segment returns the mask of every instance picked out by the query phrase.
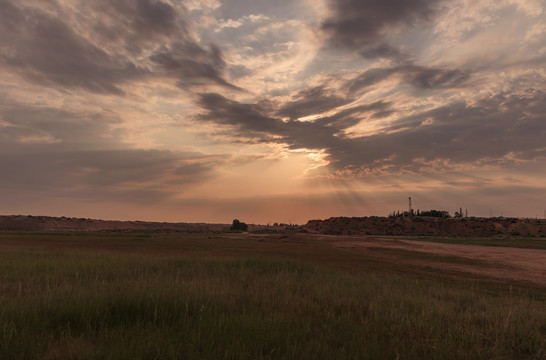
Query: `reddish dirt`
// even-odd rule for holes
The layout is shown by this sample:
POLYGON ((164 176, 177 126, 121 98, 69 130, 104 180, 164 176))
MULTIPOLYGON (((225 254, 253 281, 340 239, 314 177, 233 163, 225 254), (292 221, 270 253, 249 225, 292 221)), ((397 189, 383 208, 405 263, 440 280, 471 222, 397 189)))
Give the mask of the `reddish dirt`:
POLYGON ((451 244, 371 237, 356 237, 321 235, 305 234, 295 234, 290 236, 285 240, 298 241, 319 241, 329 243, 335 247, 357 252, 364 252, 369 255, 391 261, 415 265, 435 269, 460 272, 504 280, 527 282, 546 286, 546 250, 525 249, 506 247, 499 247, 451 244))

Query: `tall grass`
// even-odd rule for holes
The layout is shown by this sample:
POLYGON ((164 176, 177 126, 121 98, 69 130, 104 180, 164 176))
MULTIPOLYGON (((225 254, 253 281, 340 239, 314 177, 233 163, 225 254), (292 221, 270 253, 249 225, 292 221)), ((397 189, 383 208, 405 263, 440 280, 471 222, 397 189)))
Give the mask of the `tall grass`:
POLYGON ((546 318, 544 293, 449 277, 425 277, 397 272, 339 271, 308 263, 248 256, 223 256, 213 252, 169 255, 97 251, 19 249, 15 247, 0 254, 0 359, 320 359, 546 359, 546 318))

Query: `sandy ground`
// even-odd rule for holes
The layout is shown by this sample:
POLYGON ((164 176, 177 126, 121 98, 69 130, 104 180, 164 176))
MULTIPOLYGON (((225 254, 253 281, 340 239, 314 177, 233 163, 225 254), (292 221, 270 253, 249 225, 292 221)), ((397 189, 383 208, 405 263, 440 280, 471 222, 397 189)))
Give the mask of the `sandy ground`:
POLYGON ((357 238, 352 237, 317 235, 302 235, 293 235, 294 240, 310 240, 327 242, 336 247, 351 251, 364 252, 372 256, 383 258, 387 260, 427 267, 453 271, 458 271, 476 275, 481 275, 506 280, 529 282, 546 286, 546 250, 526 249, 499 247, 450 244, 370 237, 357 238), (390 252, 386 249, 401 250, 415 252, 416 256, 399 251, 390 252), (434 256, 426 256, 426 260, 419 259, 419 253, 434 254, 434 256), (471 261, 455 261, 465 259, 471 261))

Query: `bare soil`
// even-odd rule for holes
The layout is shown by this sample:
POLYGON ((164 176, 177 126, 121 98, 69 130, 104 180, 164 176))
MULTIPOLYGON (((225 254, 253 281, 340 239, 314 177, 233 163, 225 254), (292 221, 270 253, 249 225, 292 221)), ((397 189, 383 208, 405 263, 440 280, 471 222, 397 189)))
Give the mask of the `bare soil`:
POLYGON ((421 266, 426 268, 460 272, 499 279, 546 285, 546 250, 524 249, 509 247, 499 247, 451 244, 373 237, 357 237, 305 234, 295 234, 287 236, 286 241, 319 241, 329 243, 334 247, 356 252, 364 253, 368 255, 390 261, 421 266))

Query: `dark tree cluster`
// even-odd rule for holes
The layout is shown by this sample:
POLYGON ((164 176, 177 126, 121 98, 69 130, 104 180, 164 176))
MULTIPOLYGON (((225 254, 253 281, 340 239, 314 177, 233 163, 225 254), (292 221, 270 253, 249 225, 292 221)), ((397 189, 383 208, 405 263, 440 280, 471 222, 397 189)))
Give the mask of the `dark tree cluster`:
POLYGON ((242 222, 241 223, 238 219, 234 219, 231 227, 230 228, 231 231, 246 231, 248 230, 248 226, 246 223, 242 222))
POLYGON ((389 213, 389 217, 425 217, 446 218, 450 218, 451 216, 448 211, 433 210, 429 210, 421 211, 418 208, 417 212, 412 209, 411 211, 402 211, 404 212, 397 211, 393 211, 390 215, 389 213))
POLYGON ((430 217, 445 218, 449 218, 450 216, 449 212, 447 211, 431 210, 427 210, 429 211, 424 211, 418 212, 418 216, 430 217))

